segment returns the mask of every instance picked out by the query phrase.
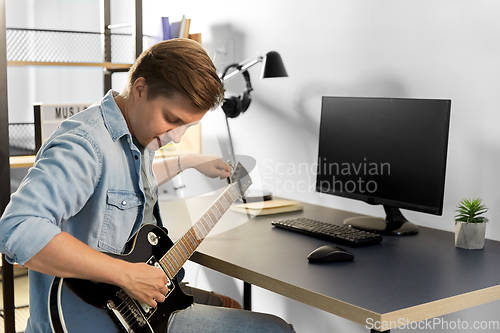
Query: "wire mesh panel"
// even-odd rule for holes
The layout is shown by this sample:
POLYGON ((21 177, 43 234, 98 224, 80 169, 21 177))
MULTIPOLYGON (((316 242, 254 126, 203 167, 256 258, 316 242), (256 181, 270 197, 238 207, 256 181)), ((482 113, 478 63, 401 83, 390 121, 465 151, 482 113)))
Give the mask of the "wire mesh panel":
POLYGON ((133 63, 134 57, 133 50, 134 50, 132 42, 133 42, 131 35, 121 34, 111 34, 111 58, 113 63, 133 63))
MULTIPOLYGON (((135 60, 135 58, 132 35, 128 34, 111 34, 111 54, 113 63, 133 63, 135 60)), ((145 50, 160 40, 150 36, 143 35, 143 49, 145 50)))
POLYGON ((7 60, 12 61, 54 62, 93 62, 98 63, 103 61, 102 34, 98 33, 44 30, 26 29, 7 29, 6 33, 7 39, 7 60))
MULTIPOLYGON (((102 63, 104 58, 103 52, 104 34, 97 32, 85 32, 50 30, 8 28, 6 32, 7 42, 7 61, 51 62, 94 63, 102 63)), ((133 63, 134 59, 133 44, 132 34, 111 34, 111 61, 114 63, 133 63)), ((144 49, 156 43, 156 39, 151 36, 143 36, 144 49)))
POLYGON ((35 154, 35 136, 34 123, 10 123, 9 126, 9 140, 10 156, 16 156, 31 155, 35 154))

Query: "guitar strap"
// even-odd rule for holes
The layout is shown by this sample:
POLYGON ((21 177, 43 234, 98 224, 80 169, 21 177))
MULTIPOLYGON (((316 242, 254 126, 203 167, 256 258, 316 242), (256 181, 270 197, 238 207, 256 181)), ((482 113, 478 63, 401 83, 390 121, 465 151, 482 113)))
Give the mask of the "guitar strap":
POLYGON ((157 222, 157 226, 158 226, 165 230, 167 233, 168 235, 168 229, 164 227, 161 217, 160 212, 158 200, 157 200, 154 206, 153 213, 157 222))
MULTIPOLYGON (((144 211, 145 214, 152 214, 155 218, 144 216, 143 223, 144 221, 155 220, 157 226, 163 229, 168 235, 168 230, 164 226, 161 218, 158 199, 158 187, 152 171, 152 163, 154 159, 154 152, 151 152, 143 147, 134 137, 133 140, 134 144, 138 147, 141 152, 141 175, 143 188, 146 198, 153 199, 155 200, 152 211, 144 211)), ((184 268, 181 268, 177 274, 177 278, 180 283, 183 279, 185 274, 184 268)), ((131 246, 126 246, 124 252, 127 253, 131 250, 131 246)), ((135 233, 133 229, 131 231, 130 239, 135 233)))

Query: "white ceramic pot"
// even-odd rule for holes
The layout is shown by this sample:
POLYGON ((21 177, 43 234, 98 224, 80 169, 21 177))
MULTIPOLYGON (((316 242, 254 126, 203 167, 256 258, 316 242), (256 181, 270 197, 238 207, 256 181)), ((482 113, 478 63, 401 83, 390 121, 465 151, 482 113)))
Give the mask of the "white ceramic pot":
POLYGON ((460 248, 469 249, 481 249, 484 247, 485 235, 486 223, 475 223, 455 222, 455 246, 460 248))

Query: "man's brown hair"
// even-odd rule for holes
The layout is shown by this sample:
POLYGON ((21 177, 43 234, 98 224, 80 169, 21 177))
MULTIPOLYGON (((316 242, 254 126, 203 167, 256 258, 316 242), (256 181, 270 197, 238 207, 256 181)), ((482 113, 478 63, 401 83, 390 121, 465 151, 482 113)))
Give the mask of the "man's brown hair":
POLYGON ((144 78, 148 87, 148 99, 160 96, 171 97, 173 93, 177 92, 189 99, 195 106, 204 111, 217 107, 224 99, 224 86, 217 73, 214 65, 208 54, 198 42, 188 39, 179 38, 157 43, 141 54, 129 71, 127 93, 130 93, 134 82, 140 77, 144 78))

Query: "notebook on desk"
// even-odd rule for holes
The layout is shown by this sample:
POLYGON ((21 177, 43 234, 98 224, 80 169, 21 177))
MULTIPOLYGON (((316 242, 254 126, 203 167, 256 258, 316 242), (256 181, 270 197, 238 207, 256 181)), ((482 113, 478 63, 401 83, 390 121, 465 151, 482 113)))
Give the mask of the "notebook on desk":
POLYGON ((233 205, 231 208, 233 211, 244 214, 249 214, 255 216, 276 214, 288 212, 299 211, 303 209, 303 204, 297 201, 281 199, 275 199, 271 200, 233 205))

